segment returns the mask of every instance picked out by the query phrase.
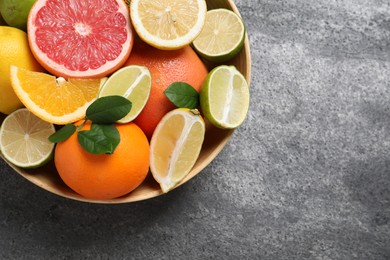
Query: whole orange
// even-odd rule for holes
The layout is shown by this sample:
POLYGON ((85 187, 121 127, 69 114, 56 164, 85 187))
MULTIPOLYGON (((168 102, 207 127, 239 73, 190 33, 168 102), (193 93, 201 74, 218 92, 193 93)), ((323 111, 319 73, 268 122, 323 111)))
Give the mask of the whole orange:
MULTIPOLYGON (((141 129, 135 123, 115 124, 120 134, 120 143, 112 154, 102 154, 98 155, 92 154, 84 150, 78 142, 76 133, 66 140, 57 144, 55 151, 54 160, 57 170, 61 178, 70 188, 84 197, 90 199, 96 199, 101 200, 117 198, 130 192, 140 185, 147 176, 149 169, 149 143, 147 138, 141 129)), ((82 129, 89 129, 91 124, 85 124, 82 129)))
POLYGON ((166 51, 157 49, 148 45, 139 39, 136 39, 131 54, 125 65, 142 65, 149 68, 152 78, 152 86, 148 102, 140 114, 134 121, 144 131, 149 139, 152 135, 155 128, 164 115, 175 107, 167 98, 163 92, 169 85, 175 82, 185 82, 193 87, 199 92, 203 82, 208 73, 207 68, 191 47, 187 46, 177 50, 166 51))

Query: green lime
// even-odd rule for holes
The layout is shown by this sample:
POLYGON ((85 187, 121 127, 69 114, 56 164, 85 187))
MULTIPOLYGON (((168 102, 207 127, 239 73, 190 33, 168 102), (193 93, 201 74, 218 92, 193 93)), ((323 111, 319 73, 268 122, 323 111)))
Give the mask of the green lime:
MULTIPOLYGON (((7 25, 2 16, 1 17, 1 12, 0 14, 0 26, 7 25)), ((2 1, 0 0, 0 9, 1 11, 1 7, 2 1)))
POLYGON ((126 98, 132 102, 132 107, 129 113, 125 117, 118 121, 120 123, 127 123, 131 121, 136 118, 143 109, 147 102, 150 94, 152 81, 150 72, 148 68, 143 66, 133 65, 129 65, 118 70, 111 75, 104 84, 101 89, 99 93, 99 97, 113 95, 118 95, 122 96, 126 98))
POLYGON ((54 125, 43 120, 37 117, 26 108, 22 108, 15 111, 6 117, 3 122, 0 129, 0 150, 5 159, 14 165, 23 168, 36 168, 43 165, 52 159, 53 154, 54 144, 48 140, 48 137, 55 132, 54 125))
POLYGON ((248 84, 243 75, 237 70, 235 66, 220 65, 212 70, 207 76, 200 92, 200 104, 203 112, 208 121, 217 127, 225 129, 230 129, 238 127, 245 120, 249 107, 250 96, 248 84))
POLYGON ((246 29, 242 20, 236 13, 227 9, 214 9, 207 12, 205 23, 199 36, 193 41, 192 45, 199 55, 208 60, 216 62, 223 62, 231 59, 238 54, 244 45, 246 29))
POLYGON ((1 15, 6 23, 10 26, 18 28, 25 31, 27 30, 27 20, 29 12, 32 6, 35 2, 37 0, 1 0, 0 11, 1 15))

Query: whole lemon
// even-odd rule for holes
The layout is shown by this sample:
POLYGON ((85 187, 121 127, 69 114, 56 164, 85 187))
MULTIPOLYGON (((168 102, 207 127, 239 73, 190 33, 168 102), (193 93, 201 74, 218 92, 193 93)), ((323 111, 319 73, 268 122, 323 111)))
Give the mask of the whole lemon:
POLYGON ((23 68, 34 71, 39 71, 43 72, 44 70, 36 60, 30 50, 26 33, 19 29, 7 26, 0 26, 0 113, 8 114, 23 106, 13 90, 10 79, 10 65, 14 65, 23 68))

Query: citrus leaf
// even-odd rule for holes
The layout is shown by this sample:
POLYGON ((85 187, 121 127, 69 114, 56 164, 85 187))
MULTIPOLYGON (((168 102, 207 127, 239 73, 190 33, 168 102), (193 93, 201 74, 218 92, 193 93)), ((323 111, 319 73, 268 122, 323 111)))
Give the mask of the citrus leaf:
POLYGON ((112 154, 118 145, 120 141, 120 136, 118 131, 114 124, 99 124, 93 123, 90 130, 85 130, 78 132, 78 140, 81 146, 88 152, 95 154, 112 154))
POLYGON ((87 108, 86 113, 86 118, 97 124, 108 124, 113 123, 127 115, 131 111, 132 104, 129 100, 121 96, 104 96, 106 97, 101 97, 97 99, 87 108))
POLYGON ((199 95, 197 91, 190 85, 184 82, 173 82, 164 92, 164 93, 167 97, 176 107, 181 108, 186 108, 193 109, 199 106, 199 95))
POLYGON ((76 130, 76 126, 72 124, 67 124, 53 134, 49 136, 48 140, 53 143, 58 143, 63 141, 69 138, 76 130))

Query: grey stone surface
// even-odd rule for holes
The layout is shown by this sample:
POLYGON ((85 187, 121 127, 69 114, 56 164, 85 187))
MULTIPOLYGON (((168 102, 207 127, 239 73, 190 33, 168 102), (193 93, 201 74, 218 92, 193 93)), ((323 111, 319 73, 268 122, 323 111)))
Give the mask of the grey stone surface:
POLYGON ((229 143, 213 162, 191 181, 168 194, 152 200, 122 205, 99 205, 76 202, 58 197, 31 184, 16 174, 4 162, 0 161, 0 259, 390 259, 390 2, 385 0, 237 0, 236 3, 246 23, 250 39, 253 58, 250 112, 244 124, 237 130, 229 143))

